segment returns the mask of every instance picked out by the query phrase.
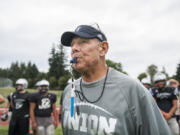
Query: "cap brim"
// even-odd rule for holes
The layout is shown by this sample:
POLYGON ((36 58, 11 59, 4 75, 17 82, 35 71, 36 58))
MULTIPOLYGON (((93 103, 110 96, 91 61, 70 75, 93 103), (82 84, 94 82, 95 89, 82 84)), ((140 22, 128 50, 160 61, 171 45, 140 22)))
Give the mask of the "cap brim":
POLYGON ((90 39, 92 38, 96 38, 95 37, 89 34, 81 32, 67 32, 63 33, 61 37, 61 41, 62 45, 67 46, 71 46, 71 43, 74 37, 78 37, 90 39))

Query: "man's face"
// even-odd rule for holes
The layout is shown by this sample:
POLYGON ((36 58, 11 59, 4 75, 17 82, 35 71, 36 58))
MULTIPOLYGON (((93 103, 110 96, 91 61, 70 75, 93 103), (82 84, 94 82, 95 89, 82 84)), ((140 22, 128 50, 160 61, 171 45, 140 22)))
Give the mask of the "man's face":
POLYGON ((159 81, 158 83, 157 81, 157 86, 161 88, 165 87, 166 83, 165 81, 159 81))
POLYGON ((48 89, 48 86, 44 85, 43 84, 40 88, 44 90, 44 89, 48 89))
POLYGON ((16 89, 19 90, 23 90, 23 86, 21 84, 17 84, 16 89))
POLYGON ((169 86, 176 88, 178 87, 178 84, 175 82, 171 82, 170 81, 169 86))
POLYGON ((143 84, 145 88, 146 87, 148 90, 150 87, 150 85, 148 84, 143 84))
POLYGON ((101 42, 97 39, 86 39, 77 37, 73 39, 71 45, 72 49, 71 50, 71 56, 72 58, 76 57, 77 59, 77 63, 73 64, 73 66, 76 70, 81 72, 86 71, 90 68, 96 66, 100 59, 100 46, 99 46, 101 42))

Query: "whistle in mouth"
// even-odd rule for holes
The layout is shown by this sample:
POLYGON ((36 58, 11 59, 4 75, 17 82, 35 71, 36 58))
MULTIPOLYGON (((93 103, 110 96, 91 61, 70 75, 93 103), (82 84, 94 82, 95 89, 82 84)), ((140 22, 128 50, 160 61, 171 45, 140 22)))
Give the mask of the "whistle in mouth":
POLYGON ((77 58, 75 56, 70 62, 70 63, 74 64, 72 63, 77 63, 77 58))

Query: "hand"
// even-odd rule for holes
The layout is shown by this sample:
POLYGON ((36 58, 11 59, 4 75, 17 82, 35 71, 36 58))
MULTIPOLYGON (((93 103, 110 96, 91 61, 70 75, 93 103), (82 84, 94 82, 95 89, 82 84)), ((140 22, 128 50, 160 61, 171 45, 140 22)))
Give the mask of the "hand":
POLYGON ((168 113, 164 113, 164 116, 167 122, 172 116, 172 115, 168 113))
POLYGON ((58 122, 56 121, 54 121, 54 127, 57 128, 58 124, 58 122))
POLYGON ((37 123, 36 122, 32 122, 32 128, 34 131, 37 127, 37 123))

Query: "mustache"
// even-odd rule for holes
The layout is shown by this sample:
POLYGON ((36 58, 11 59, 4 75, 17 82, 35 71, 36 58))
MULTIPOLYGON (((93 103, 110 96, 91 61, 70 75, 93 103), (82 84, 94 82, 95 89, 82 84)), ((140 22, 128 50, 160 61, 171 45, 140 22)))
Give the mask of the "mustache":
POLYGON ((78 58, 82 57, 81 54, 75 53, 70 56, 73 58, 78 58))

